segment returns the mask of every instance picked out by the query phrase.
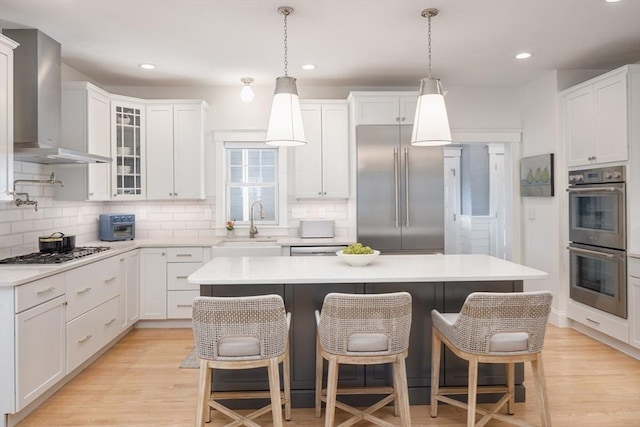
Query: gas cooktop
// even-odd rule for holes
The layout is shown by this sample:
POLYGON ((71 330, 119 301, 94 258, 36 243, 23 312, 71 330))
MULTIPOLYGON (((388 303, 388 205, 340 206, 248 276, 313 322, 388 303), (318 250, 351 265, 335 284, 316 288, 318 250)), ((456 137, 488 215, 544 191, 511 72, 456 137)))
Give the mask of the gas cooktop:
POLYGON ((71 251, 65 252, 60 252, 46 253, 38 252, 25 255, 8 258, 0 260, 0 264, 58 264, 95 254, 111 249, 110 247, 100 246, 98 247, 77 247, 71 251))

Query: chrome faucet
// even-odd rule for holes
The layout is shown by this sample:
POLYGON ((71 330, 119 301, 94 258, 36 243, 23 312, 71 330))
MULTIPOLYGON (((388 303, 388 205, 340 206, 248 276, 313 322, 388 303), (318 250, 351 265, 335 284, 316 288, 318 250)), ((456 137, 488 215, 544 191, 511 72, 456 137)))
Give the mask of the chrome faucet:
POLYGON ((263 206, 259 200, 256 200, 251 204, 250 209, 250 219, 249 238, 255 238, 255 235, 258 234, 258 231, 254 224, 254 207, 257 203, 258 204, 260 208, 259 215, 260 215, 260 219, 264 219, 265 217, 263 206))

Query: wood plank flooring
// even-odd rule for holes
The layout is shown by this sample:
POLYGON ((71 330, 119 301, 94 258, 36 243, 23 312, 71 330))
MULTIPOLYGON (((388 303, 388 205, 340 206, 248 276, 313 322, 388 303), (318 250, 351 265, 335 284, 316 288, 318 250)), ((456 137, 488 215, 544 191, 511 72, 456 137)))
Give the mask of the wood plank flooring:
MULTIPOLYGON (((59 391, 20 423, 19 427, 43 426, 194 426, 198 369, 181 369, 177 367, 193 346, 192 332, 188 329, 135 329, 88 368, 59 391)), ((640 426, 640 362, 570 329, 560 329, 550 326, 547 331, 545 347, 543 352, 553 427, 585 427, 596 426, 617 427, 640 426)), ((465 425, 465 411, 448 406, 440 406, 438 417, 432 420, 428 413, 428 406, 411 406, 412 426, 448 427, 465 425)), ((516 404, 516 416, 536 425, 540 425, 534 391, 532 386, 530 366, 526 366, 524 383, 528 383, 528 402, 516 404)), ((294 409, 292 421, 284 424, 291 426, 323 426, 322 419, 315 419, 312 409, 294 409)), ((216 414, 210 427, 223 426, 228 420, 216 414)), ((264 426, 272 426, 270 414, 257 419, 264 426)), ((388 412, 385 418, 398 425, 399 420, 388 412)), ((488 425, 493 427, 504 426, 502 422, 491 421, 488 425)), ((336 422, 343 420, 347 417, 338 411, 336 422)), ((364 422, 356 425, 366 427, 372 425, 364 422)))

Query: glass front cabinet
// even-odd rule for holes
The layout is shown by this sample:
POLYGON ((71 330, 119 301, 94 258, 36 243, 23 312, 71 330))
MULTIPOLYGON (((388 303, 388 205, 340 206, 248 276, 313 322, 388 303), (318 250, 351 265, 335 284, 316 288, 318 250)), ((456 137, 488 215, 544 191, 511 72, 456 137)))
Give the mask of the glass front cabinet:
POLYGON ((112 101, 112 129, 113 147, 112 154, 114 161, 112 165, 113 188, 113 199, 117 200, 136 199, 145 199, 145 163, 142 157, 145 150, 145 108, 143 104, 116 101, 112 101))

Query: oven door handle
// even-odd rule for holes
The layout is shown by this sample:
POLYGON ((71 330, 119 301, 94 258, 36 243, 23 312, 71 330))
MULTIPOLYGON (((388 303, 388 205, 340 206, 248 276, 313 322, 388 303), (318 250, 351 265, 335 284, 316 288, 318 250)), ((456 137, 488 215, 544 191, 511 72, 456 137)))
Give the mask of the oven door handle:
POLYGON ((581 188, 571 187, 566 189, 567 192, 583 193, 584 192, 611 192, 622 191, 618 188, 614 187, 604 187, 592 188, 594 187, 586 188, 581 188))
POLYGON ((613 259, 617 256, 616 255, 597 251, 579 248, 569 246, 566 248, 570 251, 572 251, 589 255, 594 255, 603 258, 605 257, 609 259, 613 259))

